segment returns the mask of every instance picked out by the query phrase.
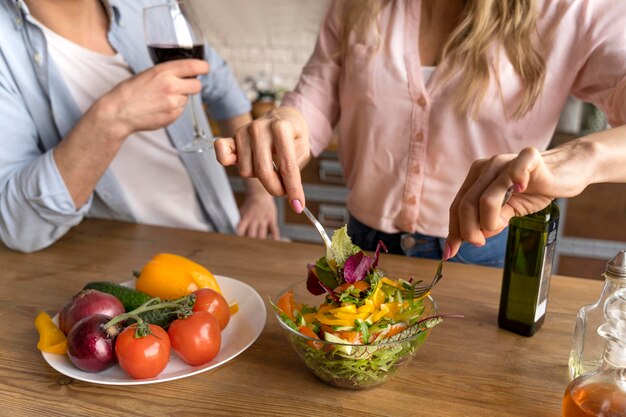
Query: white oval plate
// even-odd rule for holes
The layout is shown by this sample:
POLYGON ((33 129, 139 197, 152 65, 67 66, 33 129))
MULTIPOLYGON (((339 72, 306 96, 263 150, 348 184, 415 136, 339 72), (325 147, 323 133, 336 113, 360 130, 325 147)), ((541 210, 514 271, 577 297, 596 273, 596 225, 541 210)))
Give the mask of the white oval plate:
MULTIPOLYGON (((98 373, 89 373, 80 370, 73 365, 67 356, 41 352, 47 363, 62 374, 75 379, 98 384, 113 385, 136 385, 158 383, 187 377, 216 368, 231 360, 244 351, 257 339, 264 327, 266 319, 266 308, 260 295, 250 286, 232 278, 215 275, 222 293, 229 303, 236 301, 239 306, 239 311, 231 317, 230 322, 221 334, 221 346, 218 355, 210 362, 201 366, 191 366, 180 359, 174 351, 172 351, 168 365, 157 377, 148 379, 134 379, 128 375, 117 365, 98 373)), ((121 284, 134 288, 134 281, 128 281, 121 284)), ((58 323, 56 315, 53 320, 58 323)))

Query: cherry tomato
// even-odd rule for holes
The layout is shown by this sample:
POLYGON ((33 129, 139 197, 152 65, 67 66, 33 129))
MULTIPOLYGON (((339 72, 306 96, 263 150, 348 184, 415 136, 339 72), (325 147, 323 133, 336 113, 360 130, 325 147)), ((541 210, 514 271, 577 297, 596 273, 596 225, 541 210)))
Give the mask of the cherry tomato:
POLYGON ((221 343, 221 331, 217 319, 211 314, 205 311, 197 311, 187 318, 183 319, 178 319, 171 323, 168 332, 171 342, 172 347, 177 354, 186 362, 191 365, 196 366, 205 364, 212 360, 219 352, 221 343))
POLYGON ((218 322, 221 330, 225 328, 229 322, 231 314, 229 306, 225 298, 215 290, 207 288, 203 288, 193 292, 196 296, 196 300, 192 311, 206 311, 214 315, 218 322))
POLYGON ((152 334, 137 338, 135 336, 136 324, 132 324, 121 332, 116 339, 115 347, 115 351, 120 367, 133 378, 138 379, 142 379, 155 377, 163 371, 169 360, 171 345, 169 337, 165 330, 159 326, 152 324, 149 325, 152 334))
MULTIPOLYGON (((306 326, 300 326, 299 329, 300 333, 311 338, 320 340, 318 335, 314 333, 312 329, 306 326)), ((324 346, 322 342, 314 341, 307 341, 307 344, 312 347, 316 349, 320 349, 324 346)))
POLYGON ((295 320, 294 311, 294 293, 290 290, 283 294, 277 301, 277 306, 286 316, 292 320, 295 320))

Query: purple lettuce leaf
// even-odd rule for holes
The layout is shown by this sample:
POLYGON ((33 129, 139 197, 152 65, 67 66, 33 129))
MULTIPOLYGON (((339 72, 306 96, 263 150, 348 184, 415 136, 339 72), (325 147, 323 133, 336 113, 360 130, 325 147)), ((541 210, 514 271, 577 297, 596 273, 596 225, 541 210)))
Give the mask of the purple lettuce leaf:
POLYGON ((372 268, 376 268, 378 265, 379 258, 380 252, 381 247, 387 254, 388 250, 382 240, 379 240, 375 253, 374 258, 373 265, 372 263, 372 268))
POLYGON ((309 263, 307 266, 308 275, 307 273, 307 280, 306 285, 309 292, 314 295, 321 295, 327 291, 321 286, 321 283, 318 278, 315 269, 315 265, 309 263))
POLYGON ((335 294, 333 290, 327 286, 321 281, 319 279, 316 272, 315 265, 309 264, 308 263, 307 268, 308 272, 306 285, 309 292, 314 295, 321 295, 326 293, 335 301, 339 301, 339 297, 335 294))
POLYGON ((353 284, 357 281, 363 280, 372 267, 374 260, 362 251, 350 256, 347 260, 344 266, 343 273, 343 277, 346 282, 353 284))

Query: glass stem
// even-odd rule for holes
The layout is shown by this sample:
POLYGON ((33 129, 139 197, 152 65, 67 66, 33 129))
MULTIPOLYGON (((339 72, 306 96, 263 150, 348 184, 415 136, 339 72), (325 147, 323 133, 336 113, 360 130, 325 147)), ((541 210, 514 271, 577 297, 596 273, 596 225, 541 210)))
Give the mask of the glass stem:
POLYGON ((199 117, 197 111, 198 111, 196 103, 193 95, 189 95, 189 100, 191 103, 192 122, 196 138, 205 138, 205 134, 203 130, 202 130, 198 121, 199 117))

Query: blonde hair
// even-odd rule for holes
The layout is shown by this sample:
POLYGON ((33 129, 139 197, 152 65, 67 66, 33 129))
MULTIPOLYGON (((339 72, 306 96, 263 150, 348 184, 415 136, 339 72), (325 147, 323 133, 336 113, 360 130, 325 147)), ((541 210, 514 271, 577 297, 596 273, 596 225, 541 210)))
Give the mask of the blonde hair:
MULTIPOLYGON (((455 73, 462 73, 460 88, 456 92, 455 103, 458 111, 470 111, 475 114, 488 89, 490 74, 489 50, 494 39, 503 47, 514 69, 521 79, 524 89, 521 101, 511 116, 519 119, 531 109, 541 92, 545 76, 545 61, 537 49, 536 31, 537 9, 536 0, 467 0, 459 23, 447 40, 441 53, 440 60, 443 66, 444 80, 449 80, 455 73)), ((373 34, 380 44, 380 32, 376 22, 377 15, 391 0, 343 0, 344 25, 341 40, 341 52, 345 53, 351 33, 355 33, 358 39, 367 39, 369 34, 373 34)), ((499 86, 499 79, 495 73, 496 81, 499 86)))

